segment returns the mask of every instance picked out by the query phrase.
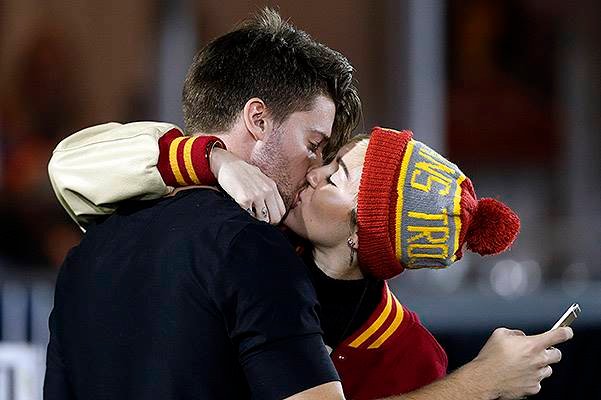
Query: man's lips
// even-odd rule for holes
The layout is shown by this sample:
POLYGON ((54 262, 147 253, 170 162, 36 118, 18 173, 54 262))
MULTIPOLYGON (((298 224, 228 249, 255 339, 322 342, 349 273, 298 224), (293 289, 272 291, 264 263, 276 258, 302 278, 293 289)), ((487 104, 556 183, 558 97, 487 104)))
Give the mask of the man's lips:
POLYGON ((294 208, 298 206, 302 201, 302 197, 301 195, 304 191, 306 189, 307 185, 303 185, 297 192, 295 196, 292 204, 292 208, 294 208))
POLYGON ((296 208, 301 202, 301 198, 300 194, 302 191, 303 190, 299 190, 296 195, 294 199, 292 204, 292 208, 296 208))

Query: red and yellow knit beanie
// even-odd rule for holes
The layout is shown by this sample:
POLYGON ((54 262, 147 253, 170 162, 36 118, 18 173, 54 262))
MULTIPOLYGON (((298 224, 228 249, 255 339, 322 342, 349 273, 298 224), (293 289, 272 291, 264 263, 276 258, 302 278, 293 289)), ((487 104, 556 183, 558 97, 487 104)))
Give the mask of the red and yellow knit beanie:
POLYGON ((461 258, 464 243, 469 250, 483 255, 496 254, 504 251, 512 245, 519 231, 521 221, 511 209, 499 201, 489 198, 477 199, 471 182, 458 167, 419 141, 413 140, 411 132, 379 128, 373 128, 365 158, 359 190, 357 215, 359 244, 358 255, 363 272, 377 278, 386 279, 396 276, 406 268, 445 268, 461 258))

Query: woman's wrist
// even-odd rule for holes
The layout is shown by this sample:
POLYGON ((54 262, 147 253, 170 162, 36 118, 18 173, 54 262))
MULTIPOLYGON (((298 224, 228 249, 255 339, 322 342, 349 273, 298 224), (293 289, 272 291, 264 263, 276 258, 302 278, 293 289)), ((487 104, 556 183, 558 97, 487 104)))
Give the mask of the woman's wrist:
POLYGON ((214 142, 211 148, 208 152, 208 162, 209 168, 212 173, 217 180, 219 172, 226 155, 227 150, 216 144, 220 142, 214 142))

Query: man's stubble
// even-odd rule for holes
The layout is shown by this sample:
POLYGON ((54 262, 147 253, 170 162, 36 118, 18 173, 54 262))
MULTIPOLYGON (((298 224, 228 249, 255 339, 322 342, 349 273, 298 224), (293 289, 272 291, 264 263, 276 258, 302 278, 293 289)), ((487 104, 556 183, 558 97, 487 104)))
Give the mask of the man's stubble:
POLYGON ((280 129, 270 134, 262 147, 251 155, 250 163, 258 167, 261 171, 275 182, 286 207, 288 210, 291 205, 298 188, 293 184, 290 171, 290 163, 283 150, 283 139, 286 132, 280 129))

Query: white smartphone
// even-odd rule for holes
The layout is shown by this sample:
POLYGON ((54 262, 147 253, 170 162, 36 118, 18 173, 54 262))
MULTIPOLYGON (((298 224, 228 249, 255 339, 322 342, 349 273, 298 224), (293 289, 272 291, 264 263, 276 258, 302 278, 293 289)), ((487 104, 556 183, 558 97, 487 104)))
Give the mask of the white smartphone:
POLYGON ((581 309, 578 303, 573 303, 566 311, 553 326, 551 330, 561 327, 565 327, 570 326, 573 321, 578 317, 581 312, 581 309))

